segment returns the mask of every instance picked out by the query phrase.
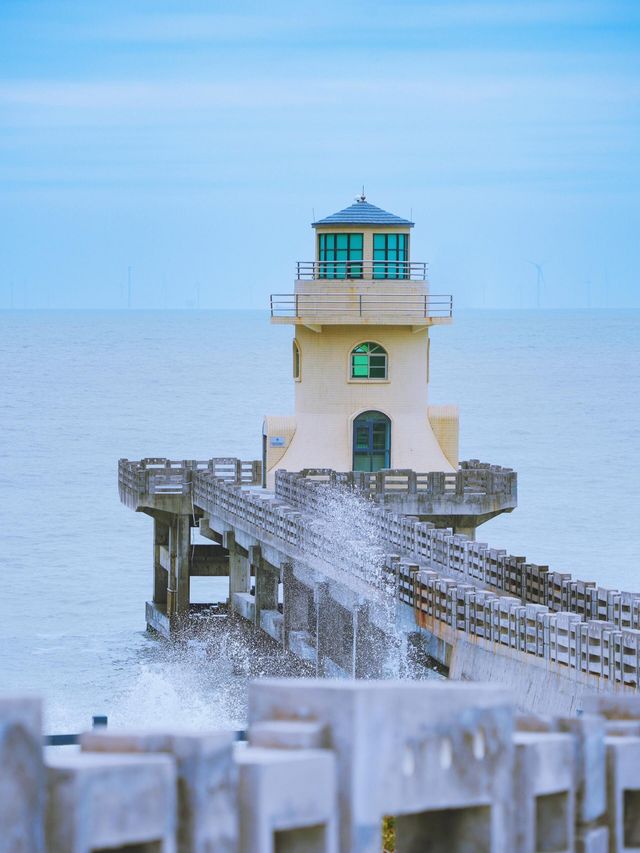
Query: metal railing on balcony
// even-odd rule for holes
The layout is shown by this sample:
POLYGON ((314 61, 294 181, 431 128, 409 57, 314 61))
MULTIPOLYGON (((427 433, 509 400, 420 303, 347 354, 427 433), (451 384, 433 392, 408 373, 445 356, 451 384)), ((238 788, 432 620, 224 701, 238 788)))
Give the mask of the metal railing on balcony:
POLYGON ((452 295, 405 294, 384 292, 379 293, 343 294, 318 291, 312 294, 272 294, 270 298, 271 316, 275 318, 294 318, 307 317, 316 315, 320 318, 332 315, 347 315, 353 318, 359 317, 364 318, 380 315, 392 315, 399 318, 418 319, 452 318, 452 295))
POLYGON ((377 260, 325 260, 321 261, 297 261, 297 280, 360 280, 364 279, 381 280, 415 280, 424 281, 427 277, 427 266, 425 262, 377 260))

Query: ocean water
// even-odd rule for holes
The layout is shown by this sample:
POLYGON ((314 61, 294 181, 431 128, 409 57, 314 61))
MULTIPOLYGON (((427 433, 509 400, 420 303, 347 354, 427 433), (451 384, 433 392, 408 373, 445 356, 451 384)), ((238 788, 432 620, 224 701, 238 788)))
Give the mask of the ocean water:
MULTIPOLYGON (((265 312, 0 312, 0 313, 0 690, 39 692, 47 699, 47 728, 69 732, 86 725, 92 714, 107 713, 114 725, 182 724, 191 727, 242 725, 246 681, 251 675, 293 671, 291 662, 254 643, 248 632, 216 630, 174 650, 146 635, 143 604, 151 589, 151 519, 122 508, 117 497, 117 458, 166 455, 176 459, 224 456, 259 457, 262 415, 293 412, 289 327, 271 326, 265 312)), ((640 312, 468 312, 459 312, 453 326, 433 329, 430 398, 433 403, 458 402, 461 410, 461 458, 479 458, 519 470, 519 509, 480 528, 480 540, 600 584, 640 591, 640 312)), ((194 596, 204 600, 221 591, 219 580, 195 579, 194 596)))

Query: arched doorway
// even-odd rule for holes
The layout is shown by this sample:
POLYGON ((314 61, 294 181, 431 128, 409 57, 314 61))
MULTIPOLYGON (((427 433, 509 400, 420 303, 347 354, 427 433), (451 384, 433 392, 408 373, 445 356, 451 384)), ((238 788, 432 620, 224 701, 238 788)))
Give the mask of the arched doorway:
POLYGON ((368 411, 361 414, 355 419, 353 429, 353 470, 371 472, 390 467, 391 429, 390 419, 382 413, 377 411, 368 411))

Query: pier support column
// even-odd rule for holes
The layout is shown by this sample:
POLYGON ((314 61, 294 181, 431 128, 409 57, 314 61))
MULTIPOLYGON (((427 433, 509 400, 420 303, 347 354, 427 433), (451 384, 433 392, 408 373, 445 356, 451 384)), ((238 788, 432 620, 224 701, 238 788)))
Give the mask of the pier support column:
POLYGON ((283 644, 285 648, 289 648, 289 635, 293 632, 310 632, 310 608, 312 601, 310 590, 295 578, 292 565, 287 563, 282 566, 283 576, 283 644))
POLYGON ((161 566, 161 547, 169 548, 169 525, 154 516, 154 535, 153 558, 154 572, 153 603, 166 607, 167 603, 168 571, 161 566))
POLYGON ((167 602, 167 608, 169 616, 182 616, 188 614, 190 598, 190 573, 189 568, 191 541, 190 543, 191 517, 187 515, 175 515, 172 520, 169 533, 170 561, 167 602))
POLYGON ((326 581, 316 583, 314 590, 316 641, 316 677, 322 677, 324 674, 324 665, 330 643, 328 634, 329 632, 329 621, 326 617, 328 614, 328 607, 330 599, 329 592, 329 583, 326 581))
POLYGON ((250 548, 250 558, 255 578, 255 624, 260 627, 260 615, 262 610, 278 610, 278 594, 279 572, 263 560, 259 546, 250 548))
POLYGON ((223 534, 223 546, 229 551, 229 603, 232 605, 234 593, 248 593, 250 590, 250 565, 248 559, 244 557, 236 543, 234 531, 228 531, 223 534))

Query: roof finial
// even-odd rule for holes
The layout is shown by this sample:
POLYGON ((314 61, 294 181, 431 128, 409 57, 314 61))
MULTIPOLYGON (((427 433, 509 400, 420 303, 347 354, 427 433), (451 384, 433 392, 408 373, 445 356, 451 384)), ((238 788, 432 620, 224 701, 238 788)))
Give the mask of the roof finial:
POLYGON ((365 192, 365 188, 363 184, 362 188, 362 192, 361 196, 357 197, 356 200, 359 203, 364 203, 366 200, 365 192))

